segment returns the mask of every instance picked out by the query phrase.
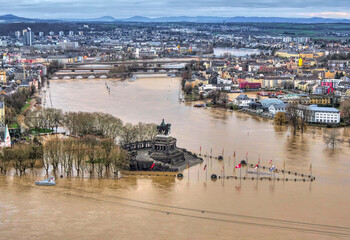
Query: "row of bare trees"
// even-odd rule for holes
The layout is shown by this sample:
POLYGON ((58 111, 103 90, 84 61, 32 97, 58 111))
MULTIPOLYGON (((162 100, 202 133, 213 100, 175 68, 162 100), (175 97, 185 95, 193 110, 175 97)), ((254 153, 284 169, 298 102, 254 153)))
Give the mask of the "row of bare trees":
POLYGON ((63 117, 63 113, 62 110, 50 108, 45 108, 41 109, 38 109, 27 113, 25 119, 26 124, 30 127, 37 130, 42 129, 49 129, 53 130, 55 127, 57 131, 57 129, 61 122, 63 117))
POLYGON ((28 144, 18 144, 11 148, 4 148, 0 153, 0 172, 6 174, 11 166, 16 170, 16 174, 22 175, 25 174, 26 170, 29 168, 33 169, 38 159, 42 159, 43 155, 43 146, 39 144, 33 143, 28 144))
POLYGON ((49 129, 53 130, 55 127, 57 131, 58 126, 62 126, 68 131, 70 136, 79 137, 88 135, 92 135, 114 139, 118 138, 121 144, 125 144, 136 141, 151 140, 156 136, 157 132, 156 124, 151 124, 139 123, 135 125, 128 123, 124 124, 122 120, 109 114, 98 112, 91 113, 85 112, 69 112, 63 113, 62 110, 47 108, 31 111, 26 117, 26 122, 29 127, 36 129, 49 129))
POLYGON ((68 138, 64 139, 55 137, 44 144, 44 154, 41 160, 41 162, 48 176, 50 168, 55 175, 58 170, 60 170, 61 174, 66 174, 68 176, 72 176, 75 172, 77 176, 83 176, 87 172, 93 177, 96 173, 98 177, 103 177, 103 174, 109 175, 111 173, 117 174, 119 170, 128 169, 129 167, 129 158, 128 153, 115 144, 113 140, 108 138, 101 139, 95 136, 88 135, 81 138, 68 138))
POLYGON ((36 143, 38 145, 30 144, 19 144, 12 148, 6 148, 1 152, 0 159, 0 171, 5 174, 12 165, 21 176, 29 167, 33 168, 38 159, 48 175, 50 170, 55 174, 59 171, 69 176, 75 173, 79 176, 87 172, 92 176, 96 174, 101 178, 103 174, 116 173, 120 169, 127 169, 129 166, 129 158, 127 153, 120 148, 121 145, 137 141, 141 141, 152 140, 158 133, 156 124, 151 124, 139 123, 135 125, 128 123, 124 124, 123 121, 109 114, 97 112, 92 113, 82 112, 68 112, 64 113, 62 110, 50 108, 43 108, 28 113, 26 117, 26 124, 30 127, 38 130, 43 129, 56 129, 60 126, 68 131, 70 137, 62 138, 54 137, 50 140, 47 140, 43 145, 36 143), (119 141, 119 146, 115 143, 119 141))

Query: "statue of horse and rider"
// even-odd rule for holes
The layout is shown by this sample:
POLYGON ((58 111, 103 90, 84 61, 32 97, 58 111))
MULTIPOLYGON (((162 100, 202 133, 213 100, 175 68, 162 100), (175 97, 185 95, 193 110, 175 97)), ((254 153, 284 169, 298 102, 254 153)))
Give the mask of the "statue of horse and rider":
POLYGON ((168 135, 170 132, 171 124, 167 123, 167 125, 164 120, 165 119, 163 119, 161 124, 157 126, 158 133, 164 135, 168 135))

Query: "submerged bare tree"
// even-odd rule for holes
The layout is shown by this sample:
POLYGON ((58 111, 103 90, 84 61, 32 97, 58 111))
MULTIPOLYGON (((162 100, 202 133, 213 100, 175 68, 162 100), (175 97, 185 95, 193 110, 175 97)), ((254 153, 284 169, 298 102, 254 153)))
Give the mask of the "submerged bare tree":
POLYGON ((6 175, 8 170, 9 169, 12 156, 12 152, 10 148, 4 148, 2 152, 1 150, 0 157, 0 171, 6 175))
POLYGON ((299 125, 302 135, 307 128, 307 122, 309 122, 311 116, 311 112, 308 107, 309 106, 299 106, 299 113, 300 117, 299 121, 299 125))
POLYGON ((22 144, 19 144, 9 150, 12 151, 11 155, 13 166, 20 175, 26 174, 25 173, 26 169, 29 168, 30 164, 29 160, 30 158, 30 146, 22 144))
POLYGON ((341 139, 339 133, 340 132, 336 129, 332 129, 327 131, 326 132, 324 136, 324 140, 325 144, 329 146, 334 150, 337 144, 341 143, 341 139))
POLYGON ((53 172, 56 174, 60 161, 61 153, 61 140, 58 138, 56 137, 52 139, 47 141, 44 146, 45 150, 45 152, 50 160, 50 164, 51 164, 53 168, 53 172))
POLYGON ((292 103, 290 104, 289 104, 286 110, 286 113, 288 120, 289 125, 291 126, 293 130, 293 134, 296 135, 296 132, 299 126, 299 120, 298 105, 296 103, 292 103))

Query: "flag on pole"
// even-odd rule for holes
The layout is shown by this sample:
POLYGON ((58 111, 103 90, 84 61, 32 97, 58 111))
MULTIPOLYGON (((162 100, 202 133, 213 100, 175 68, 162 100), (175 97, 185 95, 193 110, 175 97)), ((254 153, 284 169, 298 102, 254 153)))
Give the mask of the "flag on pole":
POLYGON ((284 170, 285 168, 285 161, 284 159, 283 168, 284 170))
POLYGON ((236 153, 236 151, 235 150, 233 156, 235 159, 236 153))
POLYGON ((187 165, 187 170, 189 167, 189 162, 187 165))
POLYGON ((204 166, 204 172, 206 169, 207 165, 204 166))
POLYGON ((270 160, 269 163, 270 166, 272 164, 272 160, 270 160))
POLYGON ((274 170, 275 169, 275 165, 273 165, 269 170, 270 172, 274 170))
POLYGON ((239 164, 234 167, 236 168, 241 168, 241 164, 239 164))
POLYGON ((153 169, 155 165, 155 164, 154 162, 151 166, 151 169, 153 169))
POLYGON ((202 149, 200 145, 200 151, 201 153, 201 149, 202 149))
POLYGON ((309 172, 313 171, 312 170, 312 164, 310 164, 309 172))
POLYGON ((256 164, 255 169, 257 169, 260 165, 260 161, 259 159, 258 164, 256 164))

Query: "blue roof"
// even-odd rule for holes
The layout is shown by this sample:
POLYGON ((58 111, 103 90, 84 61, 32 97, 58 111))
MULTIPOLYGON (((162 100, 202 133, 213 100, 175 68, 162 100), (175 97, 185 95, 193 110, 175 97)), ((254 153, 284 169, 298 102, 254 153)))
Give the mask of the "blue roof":
POLYGON ((339 110, 335 108, 331 107, 319 107, 316 105, 310 105, 309 108, 312 111, 327 112, 339 113, 339 110))
POLYGON ((271 105, 272 104, 281 104, 285 103, 281 100, 277 99, 273 98, 275 99, 265 99, 261 101, 260 101, 262 105, 266 107, 267 105, 267 107, 271 105))
POLYGON ((248 100, 251 98, 247 97, 247 95, 241 94, 235 99, 240 100, 248 100))
POLYGON ((287 104, 283 103, 279 104, 272 104, 269 106, 274 106, 276 110, 277 109, 282 108, 287 108, 287 104))

